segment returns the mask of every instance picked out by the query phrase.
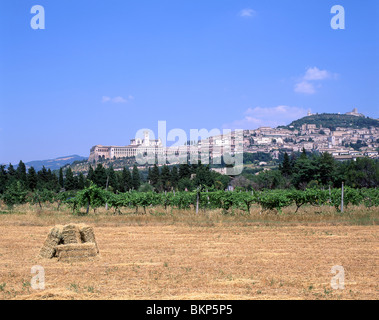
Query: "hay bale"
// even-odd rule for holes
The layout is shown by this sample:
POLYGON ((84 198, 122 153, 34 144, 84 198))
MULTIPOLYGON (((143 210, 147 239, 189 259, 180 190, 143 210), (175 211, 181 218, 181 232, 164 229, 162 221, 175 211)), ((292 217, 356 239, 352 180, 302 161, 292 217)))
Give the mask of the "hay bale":
POLYGON ((65 245, 68 244, 74 244, 81 243, 81 237, 80 233, 79 228, 77 225, 73 224, 68 224, 70 225, 65 225, 63 228, 62 234, 63 242, 65 245))
POLYGON ((95 244, 97 253, 99 253, 99 251, 95 237, 94 231, 92 227, 85 225, 79 225, 79 227, 81 238, 81 242, 84 243, 91 243, 95 244))
POLYGON ((61 242, 62 244, 62 236, 63 226, 54 226, 50 231, 45 241, 43 246, 40 251, 39 255, 43 258, 45 258, 50 259, 54 257, 56 253, 56 248, 61 242))
POLYGON ((79 225, 73 224, 63 226, 59 225, 51 229, 40 252, 41 257, 50 259, 57 256, 59 261, 74 261, 81 260, 96 256, 99 252, 99 251, 95 237, 93 228, 83 224, 79 225))
POLYGON ((61 241, 63 238, 63 236, 62 235, 64 226, 62 225, 56 225, 56 226, 52 228, 50 232, 52 235, 53 236, 59 238, 61 241))
POLYGON ((88 260, 89 258, 98 256, 97 255, 97 251, 96 246, 94 243, 88 243, 80 244, 76 244, 60 245, 56 247, 56 254, 57 252, 58 261, 69 262, 88 260))

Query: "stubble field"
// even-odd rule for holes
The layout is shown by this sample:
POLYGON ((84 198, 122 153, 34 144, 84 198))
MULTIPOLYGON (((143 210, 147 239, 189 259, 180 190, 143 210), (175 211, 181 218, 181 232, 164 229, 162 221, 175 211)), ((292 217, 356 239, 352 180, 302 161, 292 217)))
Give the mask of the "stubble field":
POLYGON ((351 214, 353 220, 336 219, 332 217, 307 219, 297 216, 296 220, 275 216, 226 217, 217 214, 198 217, 189 214, 184 218, 150 216, 107 216, 101 213, 87 217, 72 216, 68 214, 30 212, 26 214, 0 214, 0 299, 164 299, 355 299, 378 299, 379 233, 377 222, 378 212, 371 212, 368 221, 363 213, 351 214), (89 262, 66 263, 38 258, 39 251, 50 228, 57 223, 84 222, 94 227, 101 256, 89 262), (41 265, 45 271, 45 290, 39 291, 31 289, 31 266, 41 265), (333 290, 331 286, 331 268, 336 265, 344 266, 345 274, 345 290, 333 290), (359 218, 365 223, 351 223, 359 218))

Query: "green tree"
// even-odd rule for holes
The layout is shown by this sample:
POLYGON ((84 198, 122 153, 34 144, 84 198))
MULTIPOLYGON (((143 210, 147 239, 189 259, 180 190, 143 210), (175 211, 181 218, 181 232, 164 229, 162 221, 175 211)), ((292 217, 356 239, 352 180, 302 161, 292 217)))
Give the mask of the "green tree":
POLYGON ((98 164, 95 170, 94 171, 94 175, 93 182, 98 186, 104 188, 106 187, 107 179, 107 173, 105 169, 102 164, 98 164))
POLYGON ((220 174, 215 172, 214 173, 214 187, 218 190, 225 190, 228 186, 231 180, 229 176, 220 174))
POLYGON ((152 169, 151 168, 150 177, 150 183, 154 188, 158 188, 158 186, 160 182, 160 172, 158 167, 155 163, 152 169))
POLYGON ((140 184, 142 185, 140 186, 138 191, 141 192, 145 193, 152 192, 153 192, 153 186, 151 184, 147 183, 142 183, 144 184, 140 184))
POLYGON ((179 179, 179 175, 178 168, 175 166, 173 166, 171 172, 171 183, 174 189, 176 189, 178 185, 179 179))
POLYGON ((63 170, 61 167, 59 171, 59 175, 58 182, 60 187, 63 188, 64 188, 64 179, 63 170))
POLYGON ((196 186, 200 186, 201 185, 210 187, 211 186, 215 183, 214 182, 210 169, 209 165, 205 166, 203 164, 199 163, 197 166, 196 175, 195 181, 194 182, 196 186))
POLYGON ((28 169, 27 181, 27 185, 30 190, 33 191, 36 189, 38 183, 38 179, 37 174, 33 166, 28 169))
POLYGON ((65 176, 66 174, 65 184, 65 188, 67 191, 71 190, 75 190, 77 189, 77 185, 71 168, 69 167, 66 171, 65 176))
POLYGON ((3 200, 8 207, 9 209, 13 209, 14 205, 27 203, 26 202, 27 198, 27 193, 28 193, 24 185, 21 181, 13 181, 8 187, 4 193, 2 197, 3 200))
POLYGON ((134 190, 138 190, 141 184, 141 179, 139 171, 136 165, 133 166, 132 175, 132 185, 134 189, 134 190))
POLYGON ((332 155, 327 152, 325 152, 319 157, 318 166, 318 173, 320 182, 324 185, 326 185, 332 182, 335 172, 336 167, 335 165, 335 161, 332 155))
POLYGON ((169 167, 166 165, 165 164, 162 168, 161 173, 161 179, 164 192, 165 191, 170 191, 171 187, 172 187, 171 180, 171 176, 169 167))
POLYGON ((17 176, 17 174, 16 170, 15 170, 13 165, 10 163, 7 169, 7 171, 8 181, 11 182, 15 180, 16 180, 17 176))
POLYGON ((255 184, 254 188, 257 189, 271 189, 282 188, 284 184, 284 179, 279 170, 270 170, 268 171, 263 171, 253 178, 255 184))
POLYGON ((302 152, 300 158, 304 160, 308 158, 307 155, 305 148, 303 146, 302 152))
POLYGON ((186 191, 184 190, 191 191, 195 188, 194 184, 192 180, 188 178, 182 178, 184 179, 180 179, 178 183, 178 189, 181 191, 186 191))
MULTIPOLYGON (((49 167, 47 174, 48 179, 47 188, 49 190, 55 191, 59 191, 60 189, 60 188, 57 175, 52 172, 50 168, 49 167)), ((76 179, 77 181, 77 178, 76 179)))
POLYGON ((315 168, 312 162, 307 156, 304 148, 303 151, 300 157, 296 161, 295 165, 294 166, 292 182, 293 184, 296 188, 305 189, 308 183, 314 179, 315 168))
POLYGON ((132 177, 130 171, 125 167, 124 167, 121 178, 120 187, 120 188, 122 192, 127 192, 133 188, 132 179, 132 177))
POLYGON ((78 178, 78 188, 79 190, 83 190, 85 188, 86 184, 85 178, 82 172, 80 172, 78 178))
POLYGON ((292 174, 292 168, 290 159, 287 153, 287 151, 284 155, 284 159, 281 167, 281 171, 282 175, 286 177, 290 177, 292 174))
POLYGON ((92 167, 92 165, 89 165, 88 173, 87 176, 87 180, 90 181, 94 181, 95 177, 94 176, 94 171, 92 167))
POLYGON ((18 181, 20 181, 26 185, 27 181, 27 177, 26 168, 25 164, 21 161, 20 161, 16 171, 16 176, 18 181))
POLYGON ((0 165, 0 194, 3 194, 6 188, 7 182, 7 173, 5 169, 5 165, 0 165))
POLYGON ((179 167, 179 180, 181 180, 185 178, 188 178, 188 180, 191 176, 191 169, 189 165, 187 164, 181 164, 179 167))
POLYGON ((379 162, 372 159, 366 158, 358 158, 355 162, 351 161, 348 166, 346 172, 346 184, 354 188, 375 188, 379 186, 379 162))
POLYGON ((108 186, 113 187, 111 188, 115 191, 119 189, 118 182, 115 172, 112 165, 108 168, 107 172, 108 186))

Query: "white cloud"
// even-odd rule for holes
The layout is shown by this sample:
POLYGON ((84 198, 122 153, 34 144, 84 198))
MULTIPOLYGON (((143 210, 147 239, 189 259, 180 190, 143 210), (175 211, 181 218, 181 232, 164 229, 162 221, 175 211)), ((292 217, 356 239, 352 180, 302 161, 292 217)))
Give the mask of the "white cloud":
POLYGON ((320 69, 316 67, 312 67, 307 69, 306 73, 301 77, 295 85, 294 91, 298 93, 311 94, 309 95, 314 94, 316 93, 315 82, 318 81, 318 82, 326 80, 332 78, 337 78, 338 74, 333 74, 330 72, 326 70, 320 70, 320 69))
POLYGON ((127 101, 127 100, 120 96, 114 98, 113 97, 112 102, 117 103, 126 103, 127 101))
POLYGON ((325 70, 321 70, 316 67, 312 68, 309 68, 306 72, 305 77, 304 75, 304 80, 323 80, 327 79, 331 77, 331 73, 329 71, 325 70))
POLYGON ((242 10, 241 10, 239 14, 242 17, 254 17, 256 15, 256 11, 252 10, 254 9, 247 8, 242 10))
POLYGON ((127 103, 132 100, 134 100, 134 97, 131 95, 129 95, 128 98, 125 98, 121 96, 119 96, 112 98, 107 96, 103 96, 102 99, 102 103, 107 103, 109 102, 117 104, 123 103, 127 103))
POLYGON ((263 126, 276 127, 280 125, 286 125, 295 120, 303 117, 307 115, 307 110, 302 108, 280 105, 280 106, 268 108, 257 107, 255 108, 250 108, 245 111, 243 119, 237 120, 223 126, 226 129, 255 129, 263 126))
POLYGON ((309 82, 305 81, 303 81, 301 82, 296 84, 295 87, 295 92, 299 93, 312 94, 316 93, 316 90, 313 84, 309 82))

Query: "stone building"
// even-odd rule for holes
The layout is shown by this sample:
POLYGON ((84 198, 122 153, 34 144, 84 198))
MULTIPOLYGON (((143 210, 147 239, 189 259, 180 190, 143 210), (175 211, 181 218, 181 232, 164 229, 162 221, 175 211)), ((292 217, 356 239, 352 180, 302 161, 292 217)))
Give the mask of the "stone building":
POLYGON ((131 140, 131 144, 127 146, 109 146, 97 145, 91 148, 89 157, 88 161, 90 162, 97 161, 102 158, 105 159, 109 159, 129 157, 134 157, 142 150, 145 152, 153 152, 157 154, 165 152, 164 151, 161 140, 151 140, 149 137, 149 133, 146 131, 144 134, 144 139, 137 138, 131 140))

